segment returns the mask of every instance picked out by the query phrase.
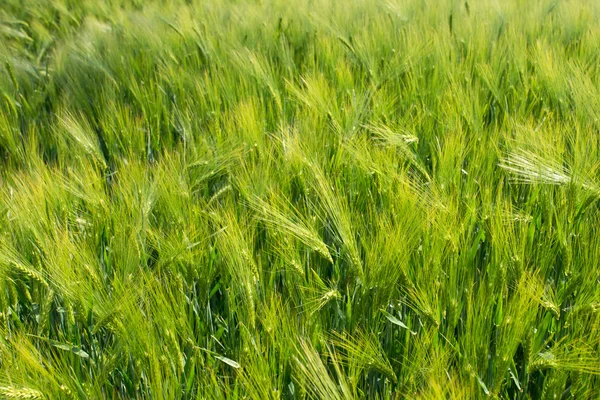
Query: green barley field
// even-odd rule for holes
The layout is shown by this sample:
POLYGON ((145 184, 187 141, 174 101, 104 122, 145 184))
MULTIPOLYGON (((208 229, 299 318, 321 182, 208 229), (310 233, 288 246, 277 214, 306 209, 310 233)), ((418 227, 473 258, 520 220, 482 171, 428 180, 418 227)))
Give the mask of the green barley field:
POLYGON ((600 399, 600 2, 584 0, 153 0, 0 0, 0 399, 600 399))

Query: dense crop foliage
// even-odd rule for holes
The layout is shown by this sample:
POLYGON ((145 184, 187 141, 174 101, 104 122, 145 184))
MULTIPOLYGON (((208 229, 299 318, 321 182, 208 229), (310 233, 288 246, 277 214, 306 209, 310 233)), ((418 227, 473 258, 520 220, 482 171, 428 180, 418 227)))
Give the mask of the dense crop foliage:
POLYGON ((0 11, 0 398, 284 399, 420 398, 593 399, 600 393, 600 3, 582 0, 494 1, 349 0, 179 1, 1 0, 0 11))

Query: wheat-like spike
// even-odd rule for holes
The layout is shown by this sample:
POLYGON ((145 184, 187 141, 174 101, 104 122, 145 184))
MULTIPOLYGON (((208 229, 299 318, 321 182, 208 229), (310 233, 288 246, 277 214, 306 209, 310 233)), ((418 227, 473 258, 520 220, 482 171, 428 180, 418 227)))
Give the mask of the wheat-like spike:
POLYGON ((294 237, 324 257, 331 262, 333 262, 331 255, 327 246, 322 240, 316 230, 309 225, 306 221, 303 221, 298 212, 290 205, 288 207, 289 212, 286 212, 281 209, 262 200, 257 195, 249 199, 250 206, 258 213, 260 220, 270 227, 283 232, 294 237))
POLYGON ((2 386, 0 389, 0 394, 6 398, 11 399, 24 399, 31 400, 44 399, 43 393, 37 390, 29 388, 20 388, 9 386, 2 386))

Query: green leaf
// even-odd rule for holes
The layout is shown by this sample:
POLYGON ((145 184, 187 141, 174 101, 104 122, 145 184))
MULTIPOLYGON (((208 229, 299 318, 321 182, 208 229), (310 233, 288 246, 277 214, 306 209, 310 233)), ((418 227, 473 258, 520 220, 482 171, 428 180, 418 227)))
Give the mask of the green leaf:
POLYGON ((216 355, 215 358, 232 367, 237 369, 240 368, 240 364, 233 360, 223 356, 216 355))
POLYGON ((72 352, 80 357, 87 359, 89 358, 89 354, 78 347, 72 347, 71 350, 72 352))
POLYGON ((392 323, 402 328, 409 330, 413 335, 417 333, 415 332, 414 332, 405 324, 400 320, 391 314, 386 311, 382 309, 381 311, 388 320, 392 323))

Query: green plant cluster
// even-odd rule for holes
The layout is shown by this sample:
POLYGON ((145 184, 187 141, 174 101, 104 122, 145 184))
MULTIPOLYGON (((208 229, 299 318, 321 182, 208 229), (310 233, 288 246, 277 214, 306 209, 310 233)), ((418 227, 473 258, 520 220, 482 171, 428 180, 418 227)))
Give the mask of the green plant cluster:
POLYGON ((427 1, 421 0, 162 0, 1 0, 0 11, 0 399, 480 399, 596 399, 600 393, 600 3, 586 0, 427 1))

